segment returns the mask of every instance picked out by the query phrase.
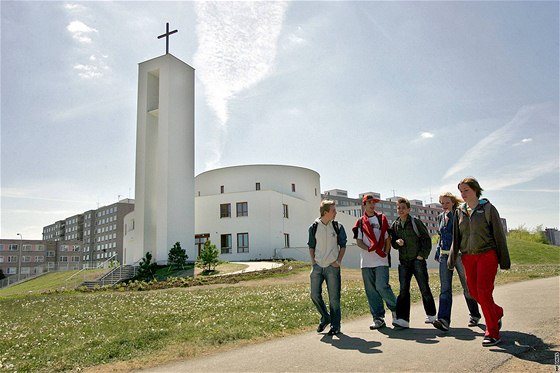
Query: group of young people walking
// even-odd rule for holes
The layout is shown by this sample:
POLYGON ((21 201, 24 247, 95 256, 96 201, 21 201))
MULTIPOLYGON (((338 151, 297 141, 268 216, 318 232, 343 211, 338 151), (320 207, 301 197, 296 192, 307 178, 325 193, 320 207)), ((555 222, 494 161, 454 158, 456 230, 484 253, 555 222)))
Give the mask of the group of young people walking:
MULTIPOLYGON (((439 238, 434 259, 439 262, 439 274, 441 287, 438 313, 429 284, 427 262, 432 246, 431 238, 423 222, 411 215, 411 204, 406 198, 398 198, 397 203, 398 218, 390 225, 385 215, 377 211, 375 207, 380 200, 369 194, 363 195, 364 214, 356 222, 352 230, 356 244, 360 249, 360 263, 366 296, 373 320, 370 329, 374 330, 385 326, 385 305, 392 315, 392 325, 400 329, 410 328, 410 289, 412 277, 416 279, 421 295, 427 323, 443 331, 448 331, 451 324, 452 294, 452 280, 455 269, 458 274, 470 315, 468 327, 478 326, 481 318, 480 306, 486 325, 482 346, 493 346, 500 342, 501 321, 504 314, 503 308, 495 303, 493 297, 494 282, 498 267, 505 269, 510 269, 510 260, 505 236, 498 211, 486 198, 480 198, 483 190, 475 178, 469 177, 457 183, 461 199, 449 192, 440 195, 439 200, 443 210, 438 219, 438 230, 439 238), (392 248, 398 251, 399 294, 396 298, 389 282, 389 272, 392 248)), ((310 226, 308 243, 312 266, 310 277, 311 287, 311 299, 322 317, 316 331, 322 333, 330 323, 329 336, 340 333, 341 316, 340 301, 341 278, 340 268, 346 249, 347 237, 344 227, 334 220, 336 215, 335 201, 322 200, 320 210, 320 217, 310 226), (326 282, 329 301, 328 310, 322 296, 322 284, 326 282)))

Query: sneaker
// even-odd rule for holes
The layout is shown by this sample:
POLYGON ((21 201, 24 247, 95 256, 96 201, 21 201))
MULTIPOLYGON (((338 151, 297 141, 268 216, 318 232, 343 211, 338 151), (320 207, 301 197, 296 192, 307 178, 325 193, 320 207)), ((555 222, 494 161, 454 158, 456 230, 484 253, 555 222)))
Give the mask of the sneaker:
POLYGON ((428 324, 433 324, 436 319, 436 318, 435 314, 434 316, 426 316, 425 323, 428 324))
POLYGON ((317 333, 320 333, 324 331, 326 327, 329 323, 330 322, 325 322, 327 323, 320 323, 317 328, 317 333))
POLYGON ((471 327, 473 327, 478 326, 480 318, 474 317, 471 316, 469 320, 468 326, 471 327))
POLYGON ((403 328, 409 328, 409 322, 403 319, 395 319, 394 321, 393 319, 392 325, 396 327, 403 328))
POLYGON ((397 315, 396 311, 392 311, 392 319, 395 320, 397 319, 397 315))
POLYGON ((483 347, 487 347, 496 345, 500 343, 501 341, 501 339, 497 338, 498 339, 494 338, 487 336, 486 336, 483 341, 482 344, 483 347))
POLYGON ((340 333, 340 329, 337 329, 333 327, 331 327, 331 328, 327 334, 331 336, 336 335, 340 333))
POLYGON ((446 320, 442 319, 438 319, 433 322, 433 326, 438 329, 444 331, 448 331, 449 329, 449 324, 446 320))
POLYGON ((373 323, 369 326, 370 330, 373 330, 378 329, 382 327, 386 326, 384 319, 380 318, 376 318, 373 323))

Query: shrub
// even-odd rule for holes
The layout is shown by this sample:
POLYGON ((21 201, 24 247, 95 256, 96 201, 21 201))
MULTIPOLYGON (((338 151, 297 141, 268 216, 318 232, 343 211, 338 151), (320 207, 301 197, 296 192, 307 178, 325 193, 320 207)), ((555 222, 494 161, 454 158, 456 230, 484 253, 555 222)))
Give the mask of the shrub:
POLYGON ((219 255, 218 250, 215 245, 211 244, 211 241, 206 241, 196 261, 196 266, 204 270, 204 272, 210 272, 215 270, 216 266, 222 262, 218 258, 219 255))
POLYGON ((155 274, 157 269, 157 264, 154 262, 152 262, 152 255, 150 252, 146 252, 146 255, 141 260, 139 264, 139 269, 135 279, 142 280, 152 280, 155 278, 155 274))
POLYGON ((524 224, 523 224, 514 229, 509 231, 507 235, 511 238, 527 241, 545 244, 548 244, 544 230, 542 225, 538 225, 535 230, 531 231, 526 228, 524 224))
POLYGON ((174 267, 176 268, 185 269, 187 262, 188 256, 185 250, 181 248, 180 242, 176 242, 169 252, 168 259, 168 263, 169 267, 168 270, 171 271, 174 267))

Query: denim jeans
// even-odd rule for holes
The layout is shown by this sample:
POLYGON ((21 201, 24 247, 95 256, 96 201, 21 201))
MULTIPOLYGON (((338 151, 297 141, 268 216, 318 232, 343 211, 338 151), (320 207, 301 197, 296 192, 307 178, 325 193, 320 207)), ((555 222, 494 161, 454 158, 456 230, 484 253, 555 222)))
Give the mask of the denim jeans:
POLYGON ((397 318, 410 321, 410 288, 412 276, 415 277, 422 296, 423 305, 427 316, 436 316, 436 311, 435 302, 429 286, 429 276, 428 274, 426 260, 412 259, 414 260, 401 260, 398 269, 399 273, 400 291, 399 295, 397 298, 397 318))
POLYGON ((389 266, 379 266, 377 267, 363 268, 361 269, 364 287, 371 313, 374 319, 377 318, 384 318, 385 314, 384 300, 389 310, 396 311, 396 298, 389 284, 389 266))
POLYGON ((322 267, 317 264, 314 264, 310 275, 310 285, 311 289, 310 293, 312 301, 321 315, 321 323, 323 324, 330 323, 332 328, 340 329, 341 317, 340 299, 341 289, 341 284, 340 267, 329 266, 327 267, 322 267), (330 313, 327 309, 322 296, 322 286, 323 282, 326 282, 329 301, 329 307, 330 313))
MULTIPOLYGON (((443 254, 440 256, 439 269, 441 288, 439 299, 439 304, 438 319, 442 319, 446 321, 450 324, 451 320, 452 298, 452 282, 454 271, 447 269, 448 254, 443 254)), ((463 293, 466 301, 470 316, 479 319, 481 318, 478 304, 470 294, 467 285, 464 267, 462 263, 461 255, 458 255, 455 268, 460 280, 463 289, 463 293)))

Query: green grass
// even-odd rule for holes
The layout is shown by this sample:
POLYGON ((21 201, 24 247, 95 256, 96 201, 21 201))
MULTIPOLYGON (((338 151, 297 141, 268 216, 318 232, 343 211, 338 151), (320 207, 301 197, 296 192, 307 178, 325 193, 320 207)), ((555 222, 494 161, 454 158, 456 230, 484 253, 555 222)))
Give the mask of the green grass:
POLYGON ((27 295, 35 293, 40 293, 64 288, 69 289, 74 288, 84 281, 97 278, 109 270, 107 269, 96 269, 83 271, 78 274, 78 271, 49 272, 37 278, 14 285, 6 288, 0 289, 0 298, 15 295, 27 295))
MULTIPOLYGON (((308 277, 300 272, 309 269, 293 265, 298 282, 286 283, 280 280, 266 282, 246 281, 235 286, 221 284, 203 287, 177 288, 137 292, 108 291, 87 293, 71 292, 0 298, 0 371, 37 372, 50 372, 76 370, 108 363, 121 364, 121 368, 136 368, 158 364, 171 360, 191 357, 232 346, 313 329, 318 321, 318 315, 309 298, 308 277)), ((513 265, 511 271, 499 271, 496 284, 559 275, 558 256, 560 248, 511 242, 510 247, 513 265), (534 254, 528 258, 523 251, 529 251, 534 254)), ((369 313, 358 270, 344 268, 343 272, 342 305, 344 321, 364 316, 369 313)), ((440 292, 437 271, 431 271, 430 283, 434 296, 440 292)), ((262 274, 247 274, 248 278, 265 278, 269 276, 287 276, 286 271, 280 274, 266 271, 262 274)), ((398 277, 394 265, 389 279, 394 290, 398 289, 398 277)), ((413 283, 412 292, 413 301, 419 301, 418 288, 413 283)), ((459 281, 454 281, 454 291, 460 291, 459 281)))
POLYGON ((553 263, 560 264, 560 247, 553 246, 540 243, 517 239, 515 238, 508 238, 508 246, 512 263, 529 264, 551 264, 553 263))

